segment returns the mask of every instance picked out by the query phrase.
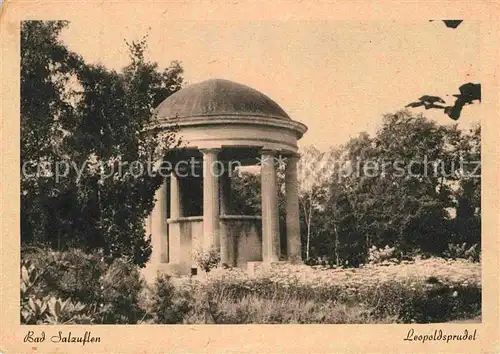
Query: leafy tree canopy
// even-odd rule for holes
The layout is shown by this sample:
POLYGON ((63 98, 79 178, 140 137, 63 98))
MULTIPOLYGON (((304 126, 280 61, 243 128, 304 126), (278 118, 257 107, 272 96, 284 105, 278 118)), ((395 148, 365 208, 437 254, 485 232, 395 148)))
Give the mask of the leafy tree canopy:
POLYGON ((21 166, 23 170, 21 177, 22 243, 43 242, 60 249, 75 245, 87 249, 102 248, 110 256, 128 256, 142 266, 150 255, 150 244, 144 229, 144 219, 154 207, 154 193, 162 182, 162 176, 152 173, 140 173, 132 169, 131 165, 146 167, 164 155, 169 148, 178 144, 174 129, 162 133, 150 128, 155 125, 154 110, 158 103, 181 88, 183 70, 179 62, 174 61, 168 68, 159 71, 158 64, 145 60, 146 38, 128 43, 130 62, 124 69, 118 72, 99 65, 87 63, 82 57, 68 49, 58 36, 69 23, 62 21, 24 21, 21 30, 21 166), (46 167, 39 173, 42 163, 46 167))

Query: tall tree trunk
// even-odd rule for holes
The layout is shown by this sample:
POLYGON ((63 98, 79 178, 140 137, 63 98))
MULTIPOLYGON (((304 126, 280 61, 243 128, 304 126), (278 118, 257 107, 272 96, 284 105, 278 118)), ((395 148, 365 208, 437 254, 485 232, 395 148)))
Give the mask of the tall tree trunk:
POLYGON ((371 242, 369 232, 367 232, 366 236, 365 251, 365 255, 364 260, 366 265, 367 264, 369 260, 369 251, 371 246, 371 242))
POLYGON ((306 254, 306 260, 309 260, 310 241, 310 237, 311 221, 311 208, 309 211, 307 222, 307 237, 306 254))
POLYGON ((335 238, 334 242, 335 246, 335 265, 339 266, 339 239, 336 224, 337 223, 333 222, 334 234, 335 238))
POLYGON ((309 260, 310 256, 310 244, 311 228, 311 224, 313 208, 312 202, 313 198, 312 192, 309 199, 309 209, 306 221, 307 227, 307 236, 306 255, 306 260, 309 260))

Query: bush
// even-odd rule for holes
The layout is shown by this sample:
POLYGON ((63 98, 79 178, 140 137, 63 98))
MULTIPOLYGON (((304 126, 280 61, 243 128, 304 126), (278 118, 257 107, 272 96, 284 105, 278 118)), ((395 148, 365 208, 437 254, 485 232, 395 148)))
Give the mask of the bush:
POLYGON ((167 275, 162 274, 157 276, 152 291, 151 301, 149 307, 149 312, 152 314, 154 323, 163 324, 172 324, 183 323, 184 318, 191 308, 191 296, 188 291, 184 291, 180 288, 176 288, 172 283, 171 278, 167 275))
POLYGON ((392 261, 393 263, 397 263, 398 261, 396 258, 396 248, 394 247, 390 247, 387 245, 383 248, 377 248, 377 247, 373 245, 368 251, 368 262, 371 264, 379 264, 385 262, 392 261))
POLYGON ((36 291, 38 283, 43 277, 44 271, 37 271, 36 267, 28 262, 24 263, 21 268, 21 282, 20 286, 21 294, 21 324, 75 324, 92 323, 92 319, 86 312, 87 309, 85 305, 79 302, 72 302, 69 298, 64 301, 62 299, 51 296, 47 296, 40 298, 36 291))
POLYGON ((407 294, 407 297, 403 298, 399 315, 399 321, 406 323, 422 323, 445 322, 450 320, 471 318, 479 316, 481 312, 481 289, 476 286, 457 287, 458 291, 453 287, 447 286, 441 283, 429 285, 425 291, 407 294))
POLYGON ((198 266, 203 270, 208 273, 214 268, 218 266, 221 260, 220 252, 217 249, 213 248, 208 251, 195 251, 193 257, 198 266))
POLYGON ((444 252, 444 256, 448 258, 455 259, 467 259, 474 262, 479 262, 480 258, 480 246, 477 244, 470 246, 465 243, 461 244, 449 244, 448 249, 444 252))
POLYGON ((38 285, 38 291, 43 294, 52 295, 56 297, 67 298, 71 298, 77 301, 91 303, 99 301, 100 287, 100 277, 105 272, 108 267, 101 253, 87 254, 81 250, 77 249, 72 249, 62 252, 58 252, 47 249, 36 248, 23 252, 22 256, 23 262, 28 262, 38 269, 44 269, 43 279, 38 285))
MULTIPOLYGON (((143 286, 137 266, 133 265, 129 260, 118 258, 108 265, 107 260, 99 251, 93 254, 87 254, 81 250, 73 249, 63 252, 57 252, 47 249, 33 248, 22 252, 22 258, 23 266, 33 274, 35 281, 31 282, 28 296, 38 301, 42 305, 51 299, 71 299, 63 309, 79 308, 79 304, 84 305, 88 319, 81 320, 94 323, 136 323, 142 316, 142 311, 138 305, 140 292, 143 286)), ((28 310, 25 298, 25 303, 21 305, 24 310, 28 310)), ((21 283, 21 292, 24 287, 21 283)))
POLYGON ((142 279, 136 266, 126 259, 116 258, 106 271, 101 280, 101 305, 100 313, 102 317, 102 322, 109 324, 119 324, 136 323, 143 315, 142 311, 139 306, 139 295, 144 284, 142 279))
POLYGON ((21 321, 22 324, 88 324, 92 323, 92 318, 85 313, 86 307, 84 304, 71 302, 71 299, 64 300, 53 297, 46 297, 42 299, 38 299, 30 297, 27 306, 23 306, 21 313, 22 314, 21 321))

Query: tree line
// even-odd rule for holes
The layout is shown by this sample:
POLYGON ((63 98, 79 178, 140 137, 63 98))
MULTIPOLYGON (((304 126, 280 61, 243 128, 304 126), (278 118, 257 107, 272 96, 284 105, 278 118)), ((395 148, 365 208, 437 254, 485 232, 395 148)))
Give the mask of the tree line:
POLYGON ((481 233, 480 125, 475 125, 468 131, 460 130, 457 125, 441 126, 421 115, 413 115, 406 110, 384 116, 381 128, 372 137, 364 132, 341 147, 323 153, 312 147, 305 149, 303 168, 313 169, 321 161, 336 161, 329 169, 321 171, 321 178, 314 174, 304 174, 304 179, 310 183, 309 188, 302 188, 301 201, 303 211, 301 219, 305 259, 322 257, 337 265, 359 265, 368 261, 370 247, 394 247, 398 255, 422 254, 443 255, 451 244, 480 245, 481 233))

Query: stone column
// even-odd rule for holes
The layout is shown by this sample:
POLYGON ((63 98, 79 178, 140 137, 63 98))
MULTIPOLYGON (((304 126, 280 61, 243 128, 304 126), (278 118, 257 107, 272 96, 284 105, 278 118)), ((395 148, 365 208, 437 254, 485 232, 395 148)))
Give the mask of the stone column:
MULTIPOLYGON (((230 164, 224 164, 224 170, 221 175, 220 180, 220 215, 231 215, 231 179, 230 175, 231 171, 228 170, 230 164)), ((231 266, 234 266, 231 256, 233 252, 233 242, 231 233, 226 220, 221 222, 220 225, 219 235, 220 239, 220 247, 221 263, 231 266)))
POLYGON ((167 223, 167 185, 166 180, 164 182, 156 192, 155 197, 156 201, 150 217, 150 226, 152 249, 151 261, 154 263, 160 263, 168 261, 168 239, 167 232, 168 234, 167 223))
POLYGON ((201 151, 203 155, 203 230, 203 250, 206 251, 213 247, 220 249, 219 228, 219 187, 218 176, 219 174, 217 160, 217 156, 220 150, 218 149, 203 149, 201 151))
MULTIPOLYGON (((170 220, 174 221, 178 219, 182 216, 182 204, 180 192, 180 183, 179 178, 173 171, 170 175, 170 220)), ((171 263, 179 263, 181 260, 181 241, 180 228, 179 223, 175 222, 171 222, 168 227, 169 227, 168 233, 169 235, 168 239, 169 243, 169 254, 168 261, 171 263)))
POLYGON ((300 224, 298 183, 297 172, 297 164, 299 156, 296 154, 288 157, 286 166, 285 167, 285 184, 286 206, 286 223, 287 245, 287 257, 290 262, 294 263, 298 263, 302 262, 301 253, 300 224))
POLYGON ((261 183, 262 217, 262 256, 264 262, 275 262, 279 261, 280 251, 279 218, 279 214, 277 198, 277 177, 275 165, 275 161, 276 151, 263 150, 261 157, 261 183))

